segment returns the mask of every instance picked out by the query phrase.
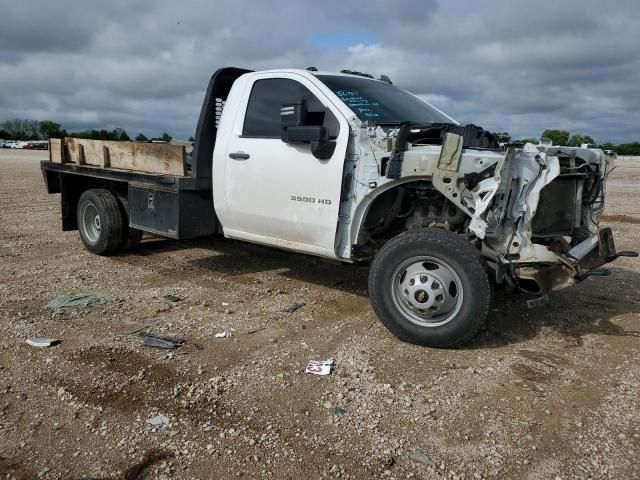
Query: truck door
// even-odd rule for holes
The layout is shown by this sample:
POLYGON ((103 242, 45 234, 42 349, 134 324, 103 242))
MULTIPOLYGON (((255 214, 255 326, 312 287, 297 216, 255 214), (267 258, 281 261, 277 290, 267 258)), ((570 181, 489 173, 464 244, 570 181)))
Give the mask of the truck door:
POLYGON ((284 73, 275 78, 272 74, 257 74, 246 84, 239 111, 234 121, 234 126, 224 152, 224 200, 216 193, 215 203, 226 236, 335 258, 335 241, 343 171, 349 133, 349 128, 346 119, 314 83, 300 74, 284 73), (336 145, 333 155, 327 160, 318 160, 311 152, 310 145, 285 143, 281 139, 280 109, 283 104, 293 103, 305 99, 310 113, 324 115, 324 124, 336 145))

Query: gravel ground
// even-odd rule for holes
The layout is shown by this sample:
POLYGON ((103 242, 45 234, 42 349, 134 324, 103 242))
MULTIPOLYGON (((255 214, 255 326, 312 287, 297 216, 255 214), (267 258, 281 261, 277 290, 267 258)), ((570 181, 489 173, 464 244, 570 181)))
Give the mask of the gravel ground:
MULTIPOLYGON (((243 478, 589 479, 640 479, 640 408, 638 394, 640 383, 640 261, 620 258, 611 268, 611 277, 593 279, 551 295, 549 306, 527 310, 524 296, 496 292, 487 327, 465 348, 436 350, 401 343, 384 329, 373 314, 366 293, 366 270, 217 238, 183 243, 156 239, 145 240, 139 250, 106 259, 85 252, 76 232, 61 232, 58 195, 46 195, 37 162, 47 153, 0 149, 0 475, 19 478, 133 478, 135 472, 123 473, 151 451, 151 464, 143 473, 146 479, 243 478), (171 351, 144 347, 132 332, 139 329, 185 338, 185 345, 171 351), (64 294, 102 294, 102 303, 88 308, 45 309, 46 303, 64 294), (309 359, 337 361, 331 376, 322 377, 303 373, 309 359), (42 350, 24 343, 31 334, 60 338, 60 345, 42 350), (153 426, 146 421, 163 414, 168 424, 153 426), (172 305, 161 298, 170 294, 182 299, 172 305), (213 336, 222 331, 232 332, 228 339, 213 336), (297 303, 305 304, 292 313, 284 311, 297 303)), ((620 250, 640 246, 640 159, 624 159, 610 179, 605 221, 613 227, 620 250)))

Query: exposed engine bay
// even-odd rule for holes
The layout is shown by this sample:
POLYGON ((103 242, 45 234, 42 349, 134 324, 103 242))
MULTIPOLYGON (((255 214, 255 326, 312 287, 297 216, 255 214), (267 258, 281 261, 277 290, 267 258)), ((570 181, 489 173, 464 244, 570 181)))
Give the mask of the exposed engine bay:
POLYGON ((345 214, 358 217, 357 204, 365 204, 362 226, 357 233, 357 247, 365 257, 370 249, 375 250, 388 239, 405 230, 428 227, 443 228, 464 235, 475 244, 495 274, 498 283, 505 282, 521 290, 538 294, 565 287, 592 275, 607 275, 607 271, 598 267, 620 256, 632 256, 634 252, 616 252, 611 230, 598 224, 604 207, 606 177, 614 167, 615 154, 609 155, 600 149, 527 144, 500 144, 497 136, 474 125, 437 124, 419 128, 408 124, 389 129, 363 124, 353 145, 351 157, 354 173, 346 176, 343 191, 352 191, 352 210, 342 209, 345 214), (355 185, 351 185, 349 176, 355 174, 355 185), (368 194, 374 197, 367 203, 368 194))

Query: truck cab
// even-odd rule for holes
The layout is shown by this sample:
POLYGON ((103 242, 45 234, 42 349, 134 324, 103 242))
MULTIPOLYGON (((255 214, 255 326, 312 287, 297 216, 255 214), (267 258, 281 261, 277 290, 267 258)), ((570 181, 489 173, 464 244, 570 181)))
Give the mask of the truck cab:
POLYGON ((490 279, 539 297, 595 275, 606 275, 602 266, 620 256, 636 256, 636 252, 616 252, 611 230, 598 223, 604 206, 606 180, 616 157, 597 149, 556 146, 546 143, 524 145, 505 143, 503 138, 472 124, 464 126, 415 95, 393 85, 388 78, 347 71, 336 73, 294 69, 260 71, 226 68, 215 73, 208 86, 197 127, 195 143, 189 166, 176 150, 145 150, 140 147, 64 140, 50 146, 50 161, 41 164, 49 193, 61 193, 64 230, 78 229, 85 247, 97 254, 116 254, 144 232, 177 239, 219 234, 232 238, 348 262, 370 263, 369 292, 374 311, 387 328, 402 340, 438 348, 469 341, 482 326, 490 306, 490 279))
POLYGON ((239 239, 268 244, 332 258, 343 256, 343 252, 336 251, 336 232, 339 219, 344 167, 351 136, 349 121, 353 114, 331 91, 308 71, 275 70, 245 74, 236 81, 230 93, 221 117, 213 158, 213 190, 215 207, 226 236, 239 239), (297 103, 304 106, 309 125, 291 125, 287 129, 319 126, 324 138, 312 140, 284 138, 281 115, 282 106, 297 103), (331 151, 318 158, 314 153, 311 143, 325 141, 331 151))

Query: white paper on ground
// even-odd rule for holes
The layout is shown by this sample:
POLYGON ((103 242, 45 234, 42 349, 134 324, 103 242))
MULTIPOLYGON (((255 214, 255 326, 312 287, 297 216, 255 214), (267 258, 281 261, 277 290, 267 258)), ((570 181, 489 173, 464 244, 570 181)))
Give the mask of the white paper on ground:
POLYGON ((309 373, 317 375, 328 375, 331 373, 331 369, 334 364, 334 360, 322 360, 318 361, 314 360, 310 360, 306 368, 305 373, 309 373))
POLYGON ((153 427, 158 428, 165 427, 168 423, 169 425, 170 420, 167 416, 160 414, 146 420, 146 423, 153 427))
POLYGON ((43 337, 30 337, 26 339, 26 343, 32 346, 37 347, 50 347, 58 344, 59 340, 58 339, 43 337))

